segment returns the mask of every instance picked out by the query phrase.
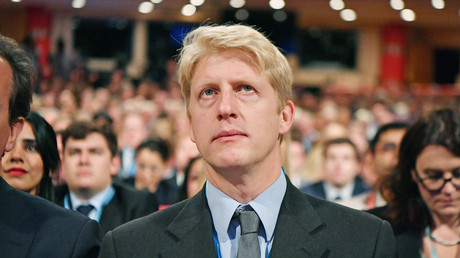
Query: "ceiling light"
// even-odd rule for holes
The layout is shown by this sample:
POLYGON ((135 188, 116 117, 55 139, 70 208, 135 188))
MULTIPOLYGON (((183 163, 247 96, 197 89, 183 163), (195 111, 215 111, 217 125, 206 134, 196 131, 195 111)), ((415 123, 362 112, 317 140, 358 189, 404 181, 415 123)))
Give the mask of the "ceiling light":
POLYGON ((350 9, 345 9, 340 12, 340 16, 343 20, 348 21, 352 21, 356 20, 357 16, 355 11, 350 9))
POLYGON ((151 2, 143 2, 139 4, 138 10, 139 12, 145 14, 152 12, 154 8, 154 4, 151 2))
POLYGON ((338 11, 344 9, 345 5, 346 4, 342 1, 344 0, 330 0, 329 5, 331 8, 332 9, 338 11))
POLYGON ((415 21, 416 17, 415 12, 413 10, 409 9, 405 9, 401 11, 400 15, 403 20, 409 22, 415 21))
POLYGON ((204 0, 190 0, 190 4, 191 4, 195 6, 200 6, 206 1, 204 0))
POLYGON ((273 19, 278 22, 283 22, 287 19, 287 15, 286 12, 282 11, 283 10, 278 10, 273 13, 273 19))
POLYGON ((249 12, 245 9, 239 9, 235 14, 235 18, 238 20, 243 21, 248 19, 249 17, 249 12))
POLYGON ((231 7, 236 8, 240 8, 244 6, 245 4, 245 0, 230 0, 229 4, 230 4, 231 7))
POLYGON ((181 11, 182 15, 186 16, 190 16, 194 15, 196 11, 196 7, 194 5, 190 4, 185 4, 187 5, 184 5, 181 11))
POLYGON ((163 0, 150 0, 152 3, 157 4, 161 3, 163 0))
POLYGON ((284 0, 270 0, 269 2, 269 6, 273 9, 277 10, 282 9, 285 5, 285 4, 284 0))
POLYGON ((12 0, 10 1, 18 3, 22 1, 23 0, 12 0))
POLYGON ((402 0, 390 0, 390 6, 395 10, 400 10, 404 9, 405 4, 404 3, 402 0))
POLYGON ((83 8, 86 4, 86 0, 73 0, 72 3, 72 7, 75 8, 80 9, 78 8, 83 8))
POLYGON ((444 9, 445 5, 445 4, 444 0, 431 0, 432 6, 436 9, 444 9))

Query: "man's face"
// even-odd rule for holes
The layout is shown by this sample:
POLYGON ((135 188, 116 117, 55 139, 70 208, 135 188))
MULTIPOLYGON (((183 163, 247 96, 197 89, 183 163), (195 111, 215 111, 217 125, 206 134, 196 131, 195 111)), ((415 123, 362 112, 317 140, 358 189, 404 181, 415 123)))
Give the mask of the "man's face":
POLYGON ((381 134, 380 138, 375 147, 373 158, 375 171, 378 173, 378 177, 391 173, 396 166, 398 161, 398 156, 400 143, 407 129, 391 129, 381 134))
POLYGON ((350 144, 346 143, 341 143, 339 144, 334 144, 329 146, 326 153, 324 160, 324 167, 323 165, 325 179, 335 186, 338 187, 342 187, 351 182, 352 182, 358 173, 359 169, 359 165, 354 148, 350 144))
POLYGON ((24 124, 24 119, 21 118, 16 122, 12 125, 9 124, 9 101, 12 84, 13 76, 11 68, 8 62, 4 58, 0 56, 0 157, 4 151, 8 151, 12 150, 17 137, 21 131, 24 124))
POLYGON ((266 164, 267 160, 279 159, 279 135, 287 133, 291 124, 294 109, 290 102, 281 113, 278 112, 275 92, 266 76, 254 68, 246 55, 237 50, 228 50, 224 52, 211 54, 203 58, 197 65, 191 81, 191 92, 189 108, 191 123, 191 138, 196 144, 205 161, 211 165, 215 170, 238 168, 248 168, 262 164, 266 164))
POLYGON ((70 190, 77 193, 80 190, 87 190, 94 194, 95 194, 103 190, 111 184, 112 180, 112 176, 116 174, 119 166, 118 157, 112 157, 107 141, 101 133, 90 133, 83 139, 68 138, 65 144, 65 148, 63 152, 63 158, 64 176, 70 190))

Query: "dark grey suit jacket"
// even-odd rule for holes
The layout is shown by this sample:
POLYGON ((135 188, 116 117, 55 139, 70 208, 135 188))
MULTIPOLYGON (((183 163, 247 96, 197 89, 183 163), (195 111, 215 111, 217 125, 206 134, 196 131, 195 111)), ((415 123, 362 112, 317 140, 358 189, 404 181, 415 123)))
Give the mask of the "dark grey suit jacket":
POLYGON ((103 235, 96 221, 90 219, 76 212, 64 209, 44 199, 14 189, 10 186, 0 177, 0 257, 12 257, 16 258, 27 257, 97 257, 102 239, 103 235))
MULTIPOLYGON (((274 235, 274 240, 269 257, 395 257, 395 244, 393 234, 389 224, 372 215, 351 209, 304 194, 288 181, 286 194, 282 203, 274 235)), ((217 257, 213 239, 212 221, 205 194, 204 189, 194 197, 148 216, 123 225, 106 234, 101 249, 100 257, 217 257)))

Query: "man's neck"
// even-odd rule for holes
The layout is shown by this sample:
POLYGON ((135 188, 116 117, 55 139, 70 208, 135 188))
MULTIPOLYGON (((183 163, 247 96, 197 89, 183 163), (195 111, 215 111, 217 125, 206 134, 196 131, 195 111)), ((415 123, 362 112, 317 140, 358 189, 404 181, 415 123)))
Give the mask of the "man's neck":
POLYGON ((217 188, 238 202, 244 204, 248 203, 254 199, 273 184, 276 181, 280 174, 281 166, 280 162, 274 162, 276 163, 269 166, 264 166, 260 168, 250 167, 252 168, 243 168, 239 167, 224 169, 217 171, 209 164, 205 164, 205 174, 207 179, 217 188))

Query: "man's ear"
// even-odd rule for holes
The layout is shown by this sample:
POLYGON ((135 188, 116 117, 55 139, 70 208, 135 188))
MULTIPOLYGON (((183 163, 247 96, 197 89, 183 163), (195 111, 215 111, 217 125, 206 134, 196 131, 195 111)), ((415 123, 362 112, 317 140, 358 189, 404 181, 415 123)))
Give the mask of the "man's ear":
POLYGON ((292 101, 288 101, 286 105, 283 109, 280 114, 280 127, 279 131, 280 135, 285 135, 290 129, 293 122, 295 110, 295 107, 292 101))
POLYGON ((5 151, 8 152, 12 150, 16 141, 17 138, 21 132, 23 128, 25 121, 23 117, 18 117, 16 120, 10 127, 8 140, 5 147, 5 151))
POLYGON ((110 173, 112 176, 116 176, 118 172, 121 165, 120 155, 115 155, 112 159, 110 167, 110 173))

